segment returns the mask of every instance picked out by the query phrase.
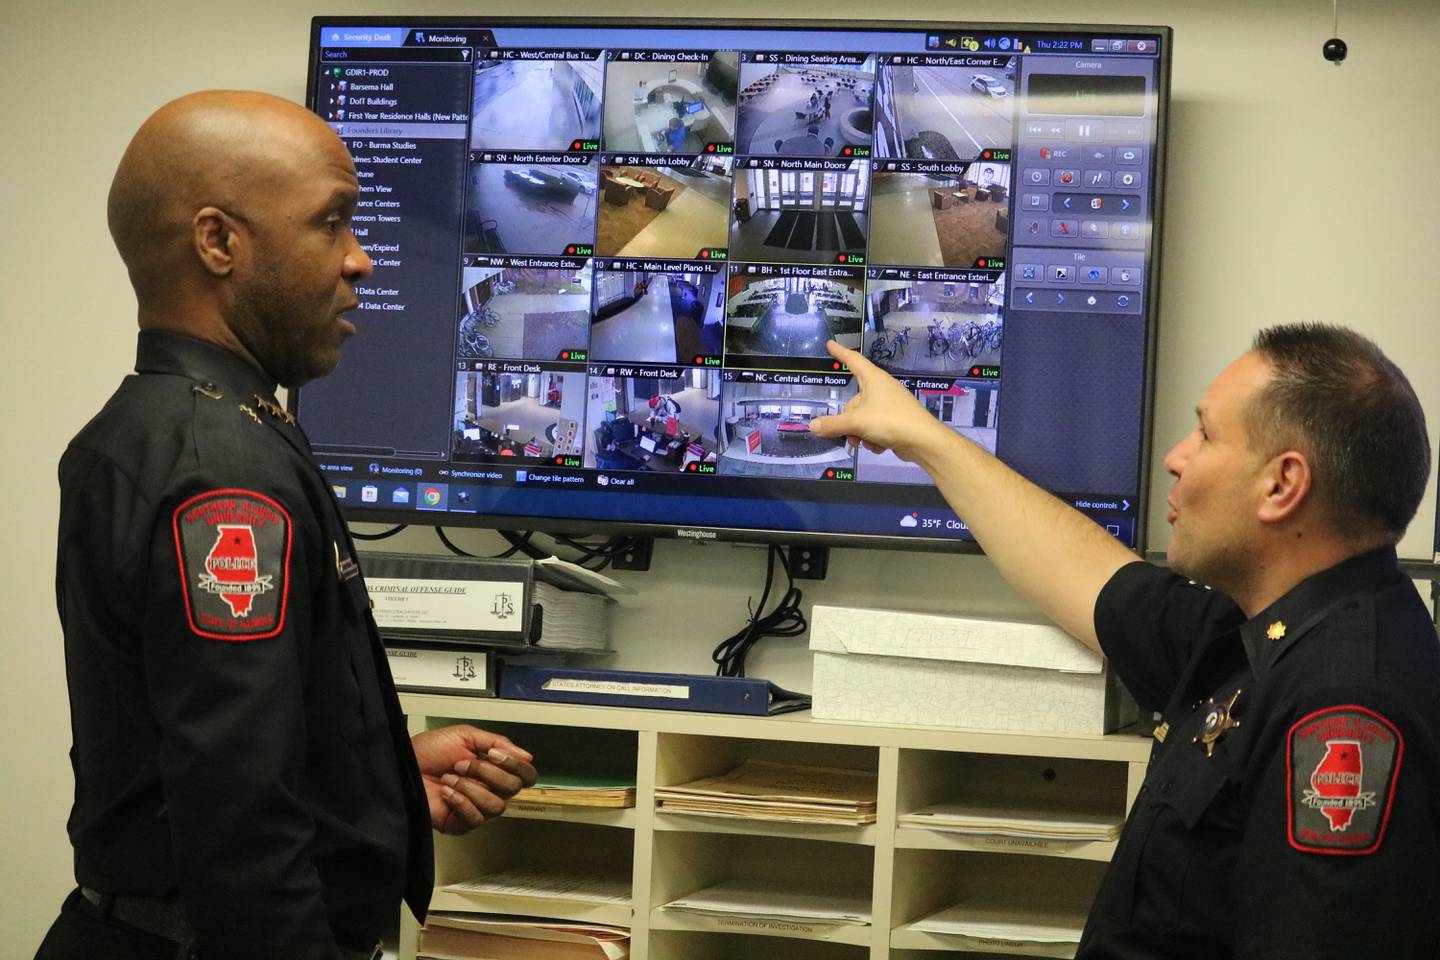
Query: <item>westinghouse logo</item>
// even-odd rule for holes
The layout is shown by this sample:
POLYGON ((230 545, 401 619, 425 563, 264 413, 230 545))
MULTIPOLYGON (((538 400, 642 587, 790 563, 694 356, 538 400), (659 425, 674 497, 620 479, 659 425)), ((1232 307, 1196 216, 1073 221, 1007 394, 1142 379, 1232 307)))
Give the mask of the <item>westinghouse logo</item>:
POLYGON ((718 540, 718 534, 713 531, 681 528, 677 528, 676 532, 676 536, 680 538, 696 540, 718 540))

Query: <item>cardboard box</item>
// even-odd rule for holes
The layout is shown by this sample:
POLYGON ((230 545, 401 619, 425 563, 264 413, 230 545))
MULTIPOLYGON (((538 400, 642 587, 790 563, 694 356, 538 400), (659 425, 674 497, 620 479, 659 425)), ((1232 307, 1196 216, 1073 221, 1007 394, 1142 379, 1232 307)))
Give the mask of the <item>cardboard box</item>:
POLYGON ((816 605, 811 618, 810 647, 813 653, 813 716, 820 719, 945 726, 1030 732, 1102 734, 1135 722, 1138 710, 1102 658, 1052 625, 816 605))

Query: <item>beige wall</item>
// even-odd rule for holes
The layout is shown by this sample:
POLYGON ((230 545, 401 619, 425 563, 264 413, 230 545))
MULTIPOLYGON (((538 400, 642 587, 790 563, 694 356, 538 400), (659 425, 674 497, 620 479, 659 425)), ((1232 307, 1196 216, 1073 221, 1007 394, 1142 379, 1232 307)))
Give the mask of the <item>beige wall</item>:
MULTIPOLYGON (((133 299, 105 233, 103 207, 110 174, 132 130, 161 102, 191 89, 243 85, 301 99, 311 13, 481 12, 485 4, 438 2, 419 7, 395 0, 315 4, 254 0, 244 4, 49 2, 10 0, 0 8, 0 306, 4 337, 0 394, 8 464, 0 470, 0 501, 10 511, 0 561, 0 771, 0 956, 28 956, 70 882, 64 822, 69 806, 68 719, 59 633, 53 609, 54 466, 69 436, 96 410, 131 363, 133 299)), ((1193 403, 1213 375, 1267 322, 1303 318, 1349 323, 1368 331, 1407 369, 1430 408, 1432 437, 1440 419, 1440 340, 1433 330, 1440 298, 1440 194, 1434 173, 1440 138, 1430 63, 1440 31, 1440 7, 1431 0, 1346 0, 1342 30, 1353 52, 1343 69, 1324 64, 1318 50, 1331 29, 1324 0, 1177 2, 1016 1, 969 7, 976 15, 1007 8, 1018 21, 1169 22, 1176 36, 1155 436, 1161 452, 1189 427, 1193 403)), ((705 670, 709 645, 741 623, 745 597, 763 576, 763 555, 756 549, 665 544, 657 550, 657 572, 631 580, 645 592, 625 613, 625 666, 705 670)), ((1023 609, 982 559, 846 553, 834 557, 830 580, 808 592, 825 602, 1004 613, 1023 609)), ((961 9, 905 0, 890 3, 797 0, 782 11, 795 16, 941 16, 961 9)), ((808 662, 789 640, 758 656, 757 671, 807 687, 808 662)), ((1426 557, 1433 522, 1432 494, 1401 552, 1426 557)), ((768 0, 738 0, 693 11, 755 17, 780 11, 768 0)), ((589 12, 652 16, 658 4, 597 0, 589 12)), ((532 0, 524 11, 554 15, 576 12, 578 3, 532 0)), ((1162 510, 1152 510, 1153 547, 1167 540, 1162 510)), ((411 532, 401 546, 430 549, 430 536, 411 532)), ((486 534, 462 538, 483 547, 486 534)))

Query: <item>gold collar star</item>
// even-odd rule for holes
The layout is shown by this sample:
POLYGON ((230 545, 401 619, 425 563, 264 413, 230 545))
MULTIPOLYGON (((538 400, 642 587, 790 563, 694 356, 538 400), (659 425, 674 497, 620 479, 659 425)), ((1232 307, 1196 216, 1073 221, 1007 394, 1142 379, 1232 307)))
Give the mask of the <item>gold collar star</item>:
POLYGON ((257 393, 254 397, 255 402, 258 407, 272 417, 282 420, 289 425, 295 425, 295 419, 291 413, 272 400, 257 393))
POLYGON ((1242 723, 1233 717, 1232 711, 1242 691, 1238 687, 1227 703, 1218 705, 1212 696, 1207 701, 1208 708, 1200 734, 1192 739, 1192 743, 1199 743, 1205 747, 1207 758, 1213 756, 1214 744, 1230 729, 1238 728, 1242 723))
POLYGON ((1285 637, 1287 630, 1286 626, 1283 621, 1277 620, 1269 625, 1266 632, 1266 636, 1273 641, 1279 641, 1285 637))

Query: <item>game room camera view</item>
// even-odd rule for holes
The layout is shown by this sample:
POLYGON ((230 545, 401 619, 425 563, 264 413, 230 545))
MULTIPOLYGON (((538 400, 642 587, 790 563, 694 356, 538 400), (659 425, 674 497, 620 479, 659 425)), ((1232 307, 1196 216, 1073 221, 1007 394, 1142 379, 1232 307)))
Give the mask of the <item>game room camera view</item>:
POLYGON ((555 61, 525 61, 496 59, 501 51, 490 51, 494 57, 477 61, 472 108, 471 149, 559 151, 569 149, 575 139, 598 139, 600 135, 602 64, 599 58, 555 61))
POLYGON ((727 247, 733 158, 704 155, 675 165, 652 167, 609 165, 600 167, 600 183, 603 200, 600 205, 596 244, 598 255, 695 259, 703 249, 727 247))
MULTIPOLYGON (((943 423, 993 454, 996 448, 996 418, 998 391, 993 384, 980 382, 956 382, 943 389, 918 389, 913 391, 924 407, 943 423)), ((859 451, 856 479, 863 482, 881 482, 925 485, 933 482, 920 466, 902 460, 889 450, 876 454, 862 447, 859 451)))
POLYGON ((824 439, 809 432, 809 422, 813 417, 838 413, 858 389, 853 382, 844 387, 744 382, 726 383, 722 396, 721 421, 722 450, 717 468, 721 475, 803 479, 821 479, 828 470, 854 467, 855 458, 844 438, 824 439))
POLYGON ((737 270, 730 278, 725 330, 727 355, 754 355, 774 357, 828 357, 826 342, 831 338, 852 349, 860 349, 863 300, 863 281, 860 277, 816 278, 790 276, 762 277, 741 273, 737 270))
POLYGON ((899 264, 920 266, 973 267, 980 258, 1003 257, 1010 227, 1009 212, 1010 172, 1009 164, 971 163, 962 175, 952 176, 933 174, 876 172, 872 184, 872 224, 870 233, 869 262, 875 264, 899 264))
POLYGON ((683 264, 675 264, 675 269, 660 271, 597 269, 595 273, 595 295, 594 318, 590 335, 590 359, 596 361, 621 361, 663 363, 689 363, 701 356, 720 357, 723 345, 724 273, 687 270, 683 264))
POLYGON ((464 251, 496 255, 511 254, 560 254, 568 244, 588 243, 593 231, 597 188, 597 165, 535 164, 481 162, 470 164, 470 187, 465 218, 464 251))
POLYGON ((967 372, 974 365, 999 365, 1002 341, 1004 274, 991 283, 893 280, 871 281, 866 295, 867 309, 864 351, 873 362, 893 373, 922 374, 954 374, 967 372))
POLYGON ((614 52, 605 72, 604 149, 611 152, 664 153, 702 153, 708 143, 733 143, 739 53, 735 51, 718 51, 702 62, 635 62, 626 58, 629 51, 614 52))
POLYGON ((846 147, 869 146, 872 141, 871 99, 874 85, 876 58, 872 55, 858 63, 845 66, 827 63, 779 64, 749 60, 741 64, 738 118, 735 148, 738 155, 839 156, 846 147))
POLYGON ((784 170, 745 168, 736 172, 734 206, 735 220, 731 232, 729 259, 800 263, 837 263, 840 256, 865 256, 869 200, 869 161, 853 160, 844 170, 784 170))
POLYGON ((719 413, 720 371, 711 370, 687 370, 676 379, 589 377, 587 417, 591 437, 585 451, 584 466, 606 470, 636 470, 675 473, 696 471, 699 464, 714 464, 718 456, 717 422, 719 413))
MULTIPOLYGON (((1014 57, 995 57, 988 66, 917 66, 890 64, 882 66, 877 77, 875 100, 876 125, 875 156, 939 160, 969 160, 980 156, 985 149, 1011 147, 1015 64, 1014 57)), ((982 62, 987 58, 971 57, 982 62)))
POLYGON ((545 459, 564 454, 578 455, 584 442, 580 432, 584 414, 585 373, 549 372, 526 374, 463 372, 458 375, 454 413, 453 458, 458 461, 490 460, 500 456, 545 459))
POLYGON ((543 269, 500 267, 463 267, 458 352, 460 359, 493 359, 562 360, 562 352, 586 349, 590 311, 590 267, 543 269))

